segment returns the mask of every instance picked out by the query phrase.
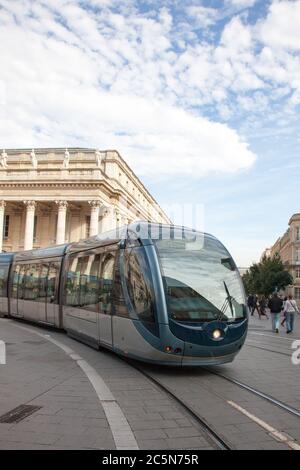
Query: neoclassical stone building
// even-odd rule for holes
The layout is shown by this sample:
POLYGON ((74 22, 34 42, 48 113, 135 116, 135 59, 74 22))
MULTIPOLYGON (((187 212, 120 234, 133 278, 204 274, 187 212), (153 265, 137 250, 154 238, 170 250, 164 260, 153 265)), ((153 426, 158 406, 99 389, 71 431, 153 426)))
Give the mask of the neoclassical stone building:
POLYGON ((169 219, 142 183, 129 167, 117 151, 112 150, 102 151, 93 149, 75 148, 65 149, 57 148, 41 149, 19 149, 3 150, 0 154, 0 251, 8 252, 36 248, 78 240, 138 220, 147 220, 156 222, 169 223, 169 219))
POLYGON ((285 266, 286 270, 288 270, 293 277, 294 281, 293 285, 288 287, 286 291, 287 294, 292 294, 296 299, 299 306, 300 306, 300 214, 296 213, 289 219, 289 227, 283 236, 279 237, 272 247, 265 249, 262 256, 272 257, 278 252, 285 266))

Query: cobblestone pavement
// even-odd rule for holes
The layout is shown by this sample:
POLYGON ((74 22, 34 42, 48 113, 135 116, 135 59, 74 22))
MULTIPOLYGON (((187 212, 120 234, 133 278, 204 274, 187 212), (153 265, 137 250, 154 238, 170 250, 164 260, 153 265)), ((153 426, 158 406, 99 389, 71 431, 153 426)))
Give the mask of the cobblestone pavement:
MULTIPOLYGON (((97 351, 68 337, 64 334, 5 319, 0 319, 0 338, 7 344, 7 364, 0 367, 0 417, 20 405, 33 405, 41 407, 31 415, 16 423, 0 423, 0 449, 95 449, 134 448, 135 443, 140 449, 213 449, 214 445, 187 412, 175 401, 138 371, 117 356, 105 350, 97 351), (101 396, 104 386, 124 415, 120 417, 117 411, 108 413, 106 399, 101 396), (93 371, 93 375, 86 373, 88 365, 93 371), (126 433, 133 436, 127 441, 126 433), (81 365, 82 360, 87 364, 85 368, 81 365), (61 345, 52 343, 49 339, 56 341, 61 345)), ((203 369, 173 369, 145 366, 146 370, 152 374, 197 411, 234 449, 290 449, 286 442, 280 442, 268 431, 229 403, 233 402, 247 412, 288 436, 287 440, 293 443, 300 442, 300 419, 287 412, 203 369)), ((220 372, 250 385, 300 410, 300 367, 291 363, 292 341, 300 336, 300 315, 293 336, 285 334, 283 328, 277 336, 270 331, 270 320, 251 318, 247 343, 233 363, 210 369, 220 372)))

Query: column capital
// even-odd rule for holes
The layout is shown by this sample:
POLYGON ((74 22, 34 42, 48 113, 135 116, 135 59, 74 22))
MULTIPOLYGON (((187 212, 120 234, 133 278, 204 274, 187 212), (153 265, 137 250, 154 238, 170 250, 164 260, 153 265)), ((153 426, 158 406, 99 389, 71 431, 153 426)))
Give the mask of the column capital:
POLYGON ((6 205, 6 202, 4 200, 0 200, 0 209, 4 209, 6 205))
POLYGON ((34 210, 36 206, 36 201, 30 200, 26 200, 28 201, 23 201, 24 205, 26 206, 27 210, 34 210))
POLYGON ((110 206, 108 206, 104 204, 101 205, 100 215, 104 217, 109 215, 111 213, 112 207, 110 206))
POLYGON ((58 210, 66 210, 68 205, 68 202, 65 200, 56 200, 55 203, 58 207, 58 210))
POLYGON ((100 208, 101 204, 102 203, 98 200, 91 200, 89 202, 88 200, 88 204, 92 207, 90 208, 100 208))

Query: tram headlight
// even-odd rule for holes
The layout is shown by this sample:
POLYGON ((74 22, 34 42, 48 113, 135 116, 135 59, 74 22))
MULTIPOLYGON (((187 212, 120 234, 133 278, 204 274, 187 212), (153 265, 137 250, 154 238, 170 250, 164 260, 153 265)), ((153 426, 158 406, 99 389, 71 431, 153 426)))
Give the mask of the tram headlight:
POLYGON ((212 334, 213 338, 213 339, 218 340, 222 337, 222 334, 220 330, 219 329, 215 329, 217 330, 214 330, 212 334))

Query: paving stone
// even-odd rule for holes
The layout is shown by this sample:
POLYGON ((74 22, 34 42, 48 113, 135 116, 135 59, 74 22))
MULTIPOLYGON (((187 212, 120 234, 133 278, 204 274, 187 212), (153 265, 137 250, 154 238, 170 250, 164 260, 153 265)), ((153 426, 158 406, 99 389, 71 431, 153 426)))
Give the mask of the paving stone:
POLYGON ((165 431, 161 429, 153 429, 149 430, 139 430, 134 431, 135 437, 138 439, 144 440, 147 439, 155 439, 164 438, 167 436, 165 431))
MULTIPOLYGON (((0 415, 23 403, 43 406, 41 410, 11 428, 0 423, 0 448, 95 449, 110 449, 115 447, 113 438, 104 411, 94 390, 84 373, 65 353, 47 341, 39 342, 35 335, 15 328, 13 322, 4 324, 0 319, 1 334, 9 345, 8 353, 9 367, 1 368, 0 385, 0 415)), ((134 432, 141 449, 211 449, 213 446, 195 422, 175 401, 117 356, 107 351, 96 351, 61 334, 50 332, 52 336, 71 348, 95 368, 109 385, 134 432)), ((227 400, 232 400, 278 429, 298 439, 300 435, 299 419, 221 379, 202 369, 166 369, 159 367, 145 366, 178 393, 186 401, 220 434, 237 448, 275 449, 280 448, 289 449, 286 445, 277 442, 246 416, 229 406, 227 400)), ((218 370, 275 396, 299 408, 300 375, 287 359, 287 357, 245 346, 233 364, 219 366, 218 370)), ((251 334, 263 347, 282 348, 288 349, 286 342, 270 338, 256 336, 251 334)), ((266 322, 259 331, 268 331, 266 322)), ((251 320, 255 326, 257 319, 251 320)))
POLYGON ((195 437, 200 436, 202 435, 199 429, 192 427, 177 428, 179 427, 175 428, 167 429, 165 431, 168 437, 172 438, 181 437, 185 438, 188 437, 195 437))
POLYGON ((140 439, 139 442, 140 449, 145 450, 166 450, 167 448, 167 444, 164 440, 158 439, 148 439, 146 440, 140 439))
POLYGON ((164 420, 160 419, 162 420, 150 420, 152 421, 138 420, 136 421, 130 420, 130 425, 134 431, 142 430, 161 429, 175 428, 178 428, 178 424, 173 420, 164 420))
POLYGON ((187 449, 192 448, 197 449, 201 449, 202 447, 207 448, 207 442, 204 438, 196 437, 187 437, 185 438, 172 438, 166 439, 166 442, 170 450, 171 449, 187 449))

